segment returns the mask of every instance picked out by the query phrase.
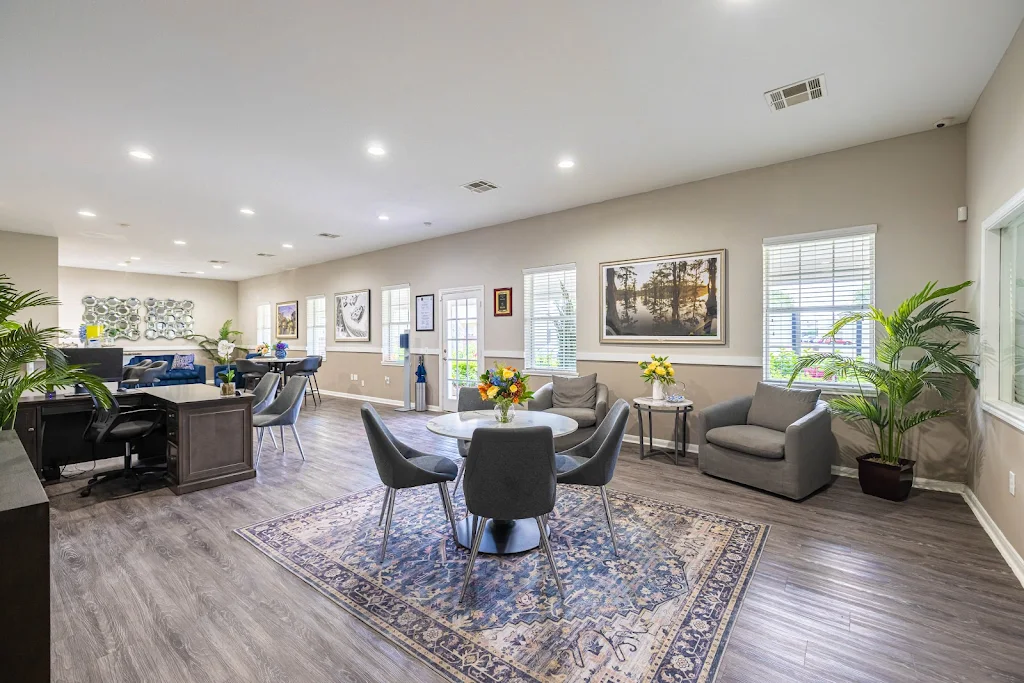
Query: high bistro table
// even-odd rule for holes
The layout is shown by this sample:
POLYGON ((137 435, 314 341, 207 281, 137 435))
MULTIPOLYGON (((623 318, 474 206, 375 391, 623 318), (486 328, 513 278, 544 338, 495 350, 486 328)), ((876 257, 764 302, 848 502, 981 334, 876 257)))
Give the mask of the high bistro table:
POLYGON ((288 364, 302 361, 304 359, 295 357, 289 358, 287 357, 282 359, 271 356, 267 357, 255 357, 247 360, 258 363, 268 365, 272 371, 282 374, 281 383, 282 388, 286 383, 287 378, 285 374, 285 369, 288 364))
MULTIPOLYGON (((510 423, 498 423, 492 411, 472 411, 445 414, 430 420, 427 424, 428 430, 439 435, 459 439, 471 440, 474 431, 478 428, 496 428, 510 431, 529 427, 542 426, 550 427, 555 438, 569 434, 578 429, 578 423, 570 418, 540 411, 530 411, 519 409, 510 423)), ((533 519, 520 520, 490 520, 483 530, 479 552, 491 554, 509 554, 525 552, 537 548, 540 543, 539 529, 533 519)), ((474 516, 470 515, 456 524, 456 537, 459 544, 467 548, 472 548, 474 516)))
POLYGON ((638 416, 640 453, 641 460, 660 453, 668 455, 672 455, 674 464, 678 465, 679 449, 683 449, 684 458, 687 440, 687 416, 693 409, 693 402, 688 400, 677 402, 672 402, 665 400, 656 400, 650 397, 639 397, 632 400, 638 416), (653 445, 653 435, 652 416, 654 412, 674 413, 673 442, 673 449, 655 449, 653 445), (648 445, 645 453, 644 440, 644 428, 643 415, 646 411, 648 420, 648 445))

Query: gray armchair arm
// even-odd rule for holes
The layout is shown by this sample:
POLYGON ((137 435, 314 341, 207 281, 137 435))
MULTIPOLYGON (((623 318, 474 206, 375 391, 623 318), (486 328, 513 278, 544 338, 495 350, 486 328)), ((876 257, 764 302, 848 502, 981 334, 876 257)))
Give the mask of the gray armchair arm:
POLYGON ((827 403, 819 400, 812 411, 789 426, 785 432, 785 460, 800 461, 820 460, 827 461, 829 467, 835 462, 836 442, 832 432, 832 418, 830 409, 827 403))
POLYGON ((607 414, 608 410, 608 389, 605 384, 597 383, 597 393, 595 410, 596 414, 596 426, 600 426, 607 414))
POLYGON ((553 407, 553 383, 547 383, 535 392, 533 397, 527 402, 527 409, 533 411, 541 411, 549 409, 553 407))
POLYGON ((747 417, 753 398, 752 396, 744 396, 725 401, 706 408, 699 412, 697 416, 696 435, 696 441, 698 445, 704 444, 707 431, 719 427, 746 424, 747 417))

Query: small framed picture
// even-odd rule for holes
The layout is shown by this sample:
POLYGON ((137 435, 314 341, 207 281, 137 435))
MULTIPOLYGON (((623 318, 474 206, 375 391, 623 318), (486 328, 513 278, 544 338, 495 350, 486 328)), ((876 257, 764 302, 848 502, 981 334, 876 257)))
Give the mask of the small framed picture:
POLYGON ((498 317, 505 316, 512 316, 512 287, 498 288, 494 290, 494 315, 498 317))
POLYGON ((416 315, 416 331, 434 331, 434 294, 428 294, 426 295, 418 295, 415 297, 416 305, 415 311, 416 315))
POLYGON ((276 337, 279 339, 298 339, 298 334, 299 314, 298 301, 290 301, 276 303, 276 337))

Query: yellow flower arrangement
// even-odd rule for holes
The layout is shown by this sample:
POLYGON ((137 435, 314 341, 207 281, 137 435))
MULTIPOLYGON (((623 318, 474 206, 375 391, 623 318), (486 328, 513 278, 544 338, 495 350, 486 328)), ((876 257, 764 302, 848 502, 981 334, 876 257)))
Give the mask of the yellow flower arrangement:
POLYGON ((640 361, 638 364, 642 371, 642 379, 647 383, 656 382, 667 385, 675 383, 673 365, 668 361, 668 357, 663 357, 652 354, 650 361, 640 361))

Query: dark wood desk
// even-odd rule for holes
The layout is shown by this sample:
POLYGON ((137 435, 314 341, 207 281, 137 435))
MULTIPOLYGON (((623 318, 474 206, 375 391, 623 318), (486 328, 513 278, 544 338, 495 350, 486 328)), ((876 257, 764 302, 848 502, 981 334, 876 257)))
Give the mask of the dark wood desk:
MULTIPOLYGON (((169 486, 174 493, 180 494, 254 477, 252 439, 251 395, 221 397, 218 388, 203 384, 186 384, 142 389, 115 394, 117 401, 124 409, 150 405, 163 408, 167 411, 166 428, 153 433, 142 442, 139 449, 141 457, 167 456, 169 486)), ((124 452, 121 444, 93 444, 83 441, 82 435, 93 409, 92 399, 87 395, 62 395, 50 400, 36 394, 21 397, 15 427, 35 469, 40 473, 65 464, 122 456, 124 452)))

